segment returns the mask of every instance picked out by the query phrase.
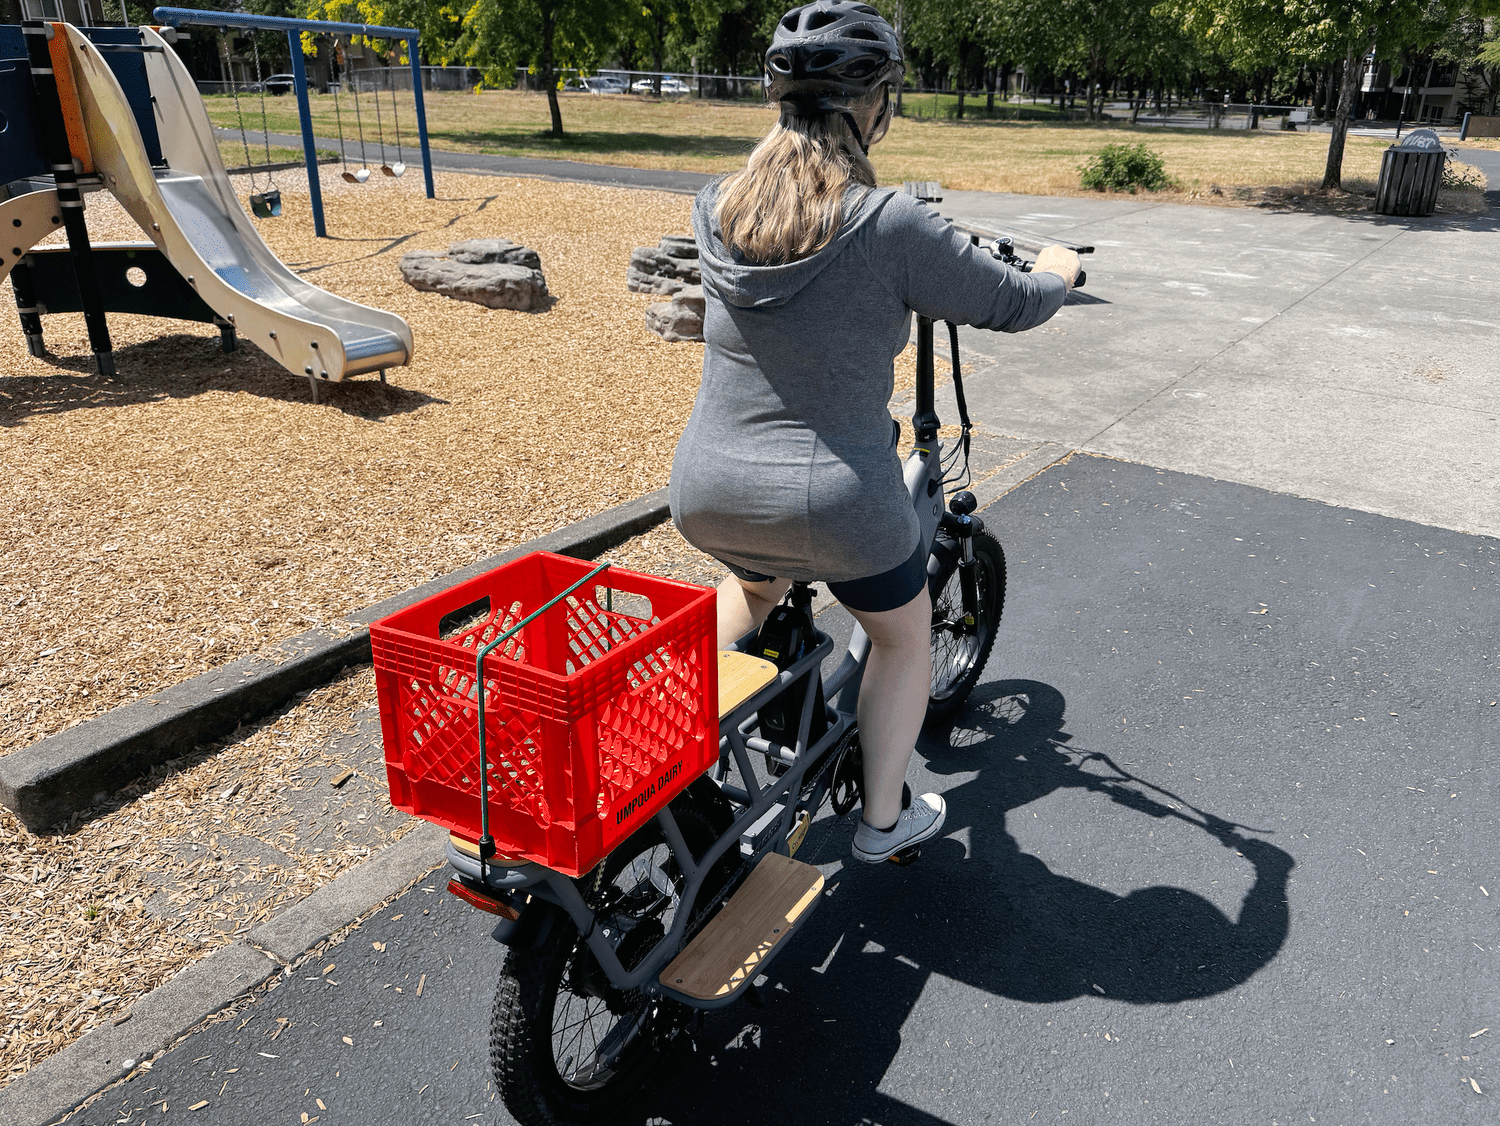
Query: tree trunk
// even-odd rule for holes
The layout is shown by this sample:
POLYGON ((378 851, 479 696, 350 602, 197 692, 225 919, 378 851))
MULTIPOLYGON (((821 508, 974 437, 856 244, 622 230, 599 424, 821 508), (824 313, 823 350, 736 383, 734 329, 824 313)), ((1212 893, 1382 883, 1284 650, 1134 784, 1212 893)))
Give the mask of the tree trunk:
MULTIPOLYGON (((1341 188, 1341 169, 1347 131, 1362 68, 1359 64, 1363 56, 1358 41, 1351 41, 1344 62, 1339 91, 1338 105, 1333 123, 1322 185, 1323 190, 1341 188)), ((1375 49, 1372 43, 1368 50, 1375 49)))
POLYGON ((551 124, 550 136, 561 139, 564 133, 557 94, 554 47, 555 29, 555 5, 544 3, 542 7, 542 47, 538 70, 546 92, 549 108, 551 124))
POLYGON ((995 106, 996 78, 996 68, 991 67, 986 69, 986 92, 987 96, 986 111, 989 117, 993 118, 995 106))

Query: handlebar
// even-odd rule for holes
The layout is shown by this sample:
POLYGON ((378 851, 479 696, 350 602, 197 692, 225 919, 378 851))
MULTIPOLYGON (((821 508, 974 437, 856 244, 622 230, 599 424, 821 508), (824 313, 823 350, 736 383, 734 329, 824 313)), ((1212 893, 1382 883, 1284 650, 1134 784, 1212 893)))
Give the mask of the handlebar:
MULTIPOLYGON (((1022 258, 1015 254, 1014 242, 1011 238, 1002 236, 986 244, 986 248, 997 260, 1022 272, 1031 272, 1034 262, 1022 258)), ((1072 288, 1080 288, 1085 285, 1087 274, 1081 267, 1072 288)))

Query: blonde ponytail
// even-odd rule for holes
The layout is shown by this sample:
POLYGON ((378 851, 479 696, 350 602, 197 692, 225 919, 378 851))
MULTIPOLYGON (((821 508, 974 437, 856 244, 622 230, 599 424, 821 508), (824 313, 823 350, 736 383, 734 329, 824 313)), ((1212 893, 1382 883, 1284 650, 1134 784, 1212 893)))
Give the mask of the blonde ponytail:
POLYGON ((828 244, 842 225, 844 197, 851 183, 873 188, 876 184, 875 172, 840 113, 828 113, 810 117, 784 115, 752 152, 744 169, 727 177, 719 187, 716 214, 726 247, 755 264, 780 264, 808 257, 828 244))

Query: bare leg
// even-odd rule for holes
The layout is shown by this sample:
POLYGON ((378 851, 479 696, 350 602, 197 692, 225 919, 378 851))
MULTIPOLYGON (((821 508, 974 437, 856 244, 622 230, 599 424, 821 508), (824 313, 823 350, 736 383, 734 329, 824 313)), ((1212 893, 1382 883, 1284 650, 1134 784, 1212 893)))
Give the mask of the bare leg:
POLYGON ((881 830, 895 824, 901 812, 902 785, 926 711, 931 675, 931 601, 925 585, 916 597, 903 607, 884 612, 850 611, 871 639, 870 658, 860 687, 857 714, 864 765, 864 822, 881 830))
POLYGON ((717 641, 719 649, 723 649, 753 628, 758 628, 785 594, 790 585, 790 580, 775 579, 762 583, 749 583, 730 573, 717 587, 717 641))

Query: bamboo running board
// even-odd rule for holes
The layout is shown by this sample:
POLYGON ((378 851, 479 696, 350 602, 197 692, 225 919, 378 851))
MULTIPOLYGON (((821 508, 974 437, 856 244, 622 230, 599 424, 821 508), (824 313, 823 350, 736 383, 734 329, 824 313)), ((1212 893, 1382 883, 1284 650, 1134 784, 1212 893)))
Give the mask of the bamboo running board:
POLYGON ((747 654, 731 651, 718 651, 719 704, 719 714, 722 719, 760 689, 775 680, 779 671, 773 663, 747 654))
POLYGON ((726 998, 756 978, 760 967, 816 903, 825 882, 821 873, 811 865, 773 853, 767 854, 723 908, 660 975, 659 980, 670 991, 707 1002, 726 998))

